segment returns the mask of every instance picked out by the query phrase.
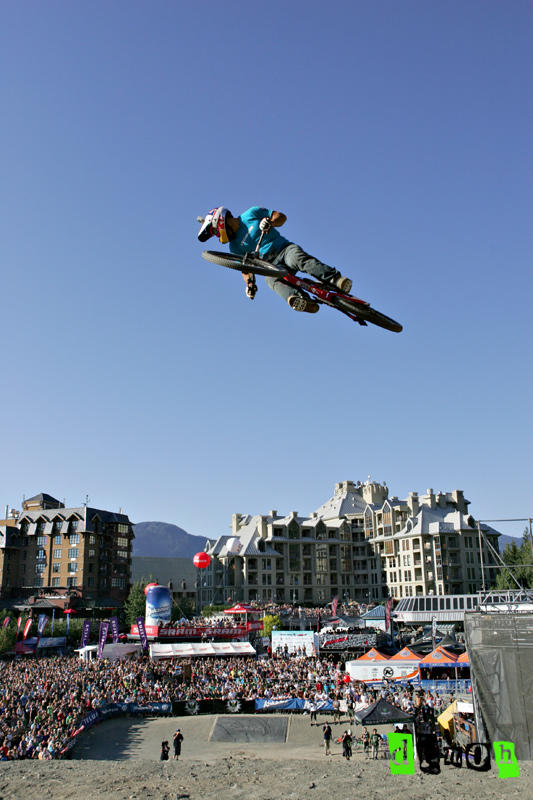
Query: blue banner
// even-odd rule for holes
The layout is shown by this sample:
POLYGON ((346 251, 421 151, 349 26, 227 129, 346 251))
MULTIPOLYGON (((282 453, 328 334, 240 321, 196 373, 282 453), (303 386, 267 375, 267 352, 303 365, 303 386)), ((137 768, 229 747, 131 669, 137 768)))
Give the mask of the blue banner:
POLYGON ((313 710, 320 711, 333 711, 333 705, 331 701, 327 700, 328 701, 311 702, 307 700, 291 698, 287 699, 269 699, 261 698, 255 700, 255 707, 256 711, 287 710, 292 710, 309 711, 313 710))
POLYGON ((99 637, 99 641, 97 655, 99 659, 102 657, 103 651, 107 638, 109 627, 109 621, 102 621, 100 624, 99 637))
POLYGON ((88 645, 90 639, 91 619, 85 619, 83 623, 82 630, 81 643, 81 647, 84 647, 88 645))
POLYGON ((138 617, 136 621, 140 639, 141 644, 144 651, 148 650, 148 640, 145 627, 144 620, 142 617, 138 617))

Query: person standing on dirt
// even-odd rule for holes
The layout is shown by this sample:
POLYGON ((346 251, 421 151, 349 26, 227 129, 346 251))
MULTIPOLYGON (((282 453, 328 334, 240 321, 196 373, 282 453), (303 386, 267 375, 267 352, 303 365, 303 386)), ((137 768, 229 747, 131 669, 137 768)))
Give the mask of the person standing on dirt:
MULTIPOLYGON (((284 213, 263 207, 253 206, 235 218, 227 208, 219 207, 211 210, 205 218, 197 218, 203 222, 197 238, 203 243, 215 234, 222 244, 229 243, 231 253, 242 255, 248 252, 254 252, 260 240, 259 258, 276 265, 281 265, 294 274, 301 270, 345 294, 350 293, 352 281, 337 270, 305 252, 301 247, 282 236, 276 229, 285 224, 287 218, 284 213)), ((310 313, 316 313, 320 306, 304 292, 278 278, 266 277, 267 285, 286 301, 293 310, 310 313)), ((247 295, 253 298, 256 289, 251 289, 253 276, 248 273, 242 273, 247 285, 247 295)))
POLYGON ((176 729, 173 739, 174 756, 174 760, 178 760, 181 753, 181 745, 184 739, 182 732, 181 734, 181 729, 176 729))
POLYGON ((325 750, 325 755, 331 754, 330 748, 331 744, 332 732, 331 726, 326 722, 323 726, 323 738, 325 750))

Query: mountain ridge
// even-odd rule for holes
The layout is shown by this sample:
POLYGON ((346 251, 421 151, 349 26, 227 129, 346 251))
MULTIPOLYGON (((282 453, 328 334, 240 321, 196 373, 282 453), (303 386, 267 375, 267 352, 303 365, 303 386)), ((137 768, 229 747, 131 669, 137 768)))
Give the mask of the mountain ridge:
POLYGON ((144 521, 134 525, 135 538, 132 543, 132 557, 146 556, 157 557, 174 557, 191 558, 198 552, 204 549, 207 537, 194 535, 174 524, 158 521, 144 521))

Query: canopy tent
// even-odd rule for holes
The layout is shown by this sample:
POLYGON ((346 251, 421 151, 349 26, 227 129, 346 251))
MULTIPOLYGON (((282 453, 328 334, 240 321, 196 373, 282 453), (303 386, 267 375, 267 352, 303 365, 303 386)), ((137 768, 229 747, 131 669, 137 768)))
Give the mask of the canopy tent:
POLYGON ((440 645, 419 661, 420 667, 455 667, 457 663, 457 656, 440 645))
MULTIPOLYGON (((105 644, 102 653, 102 658, 111 661, 133 656, 137 656, 141 654, 142 648, 141 644, 132 642, 126 643, 113 643, 105 644)), ((86 661, 90 661, 97 656, 98 645, 87 645, 76 650, 79 654, 80 659, 86 661)))
POLYGON ((241 614, 257 614, 261 612, 257 609, 247 604, 241 603, 237 603, 232 607, 223 611, 224 614, 230 614, 234 615, 241 614))
POLYGON ((196 643, 154 643, 150 645, 150 651, 151 657, 155 660, 166 658, 181 657, 216 656, 228 655, 232 656, 249 655, 255 655, 256 651, 249 642, 198 642, 196 643))
POLYGON ((405 646, 404 648, 389 659, 389 660, 394 661, 414 661, 421 660, 422 656, 413 651, 409 647, 405 646))
POLYGON ((457 660, 457 665, 470 665, 470 660, 467 652, 466 651, 460 655, 457 660))
POLYGON ((365 708, 355 712, 355 718, 361 725, 375 725, 390 724, 404 722, 412 722, 414 719, 414 715, 404 711, 388 702, 381 698, 365 708))
POLYGON ((376 648, 372 647, 372 648, 357 659, 354 660, 358 662, 365 661, 388 660, 386 656, 379 652, 376 648))

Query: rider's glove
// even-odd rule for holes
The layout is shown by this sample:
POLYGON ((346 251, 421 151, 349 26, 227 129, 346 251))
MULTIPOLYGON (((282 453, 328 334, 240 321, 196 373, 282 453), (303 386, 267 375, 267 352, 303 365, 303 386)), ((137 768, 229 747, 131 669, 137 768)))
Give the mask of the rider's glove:
POLYGON ((272 222, 271 221, 268 217, 263 217, 265 218, 262 218, 259 224, 260 229, 263 233, 267 234, 270 230, 272 226, 272 222))

